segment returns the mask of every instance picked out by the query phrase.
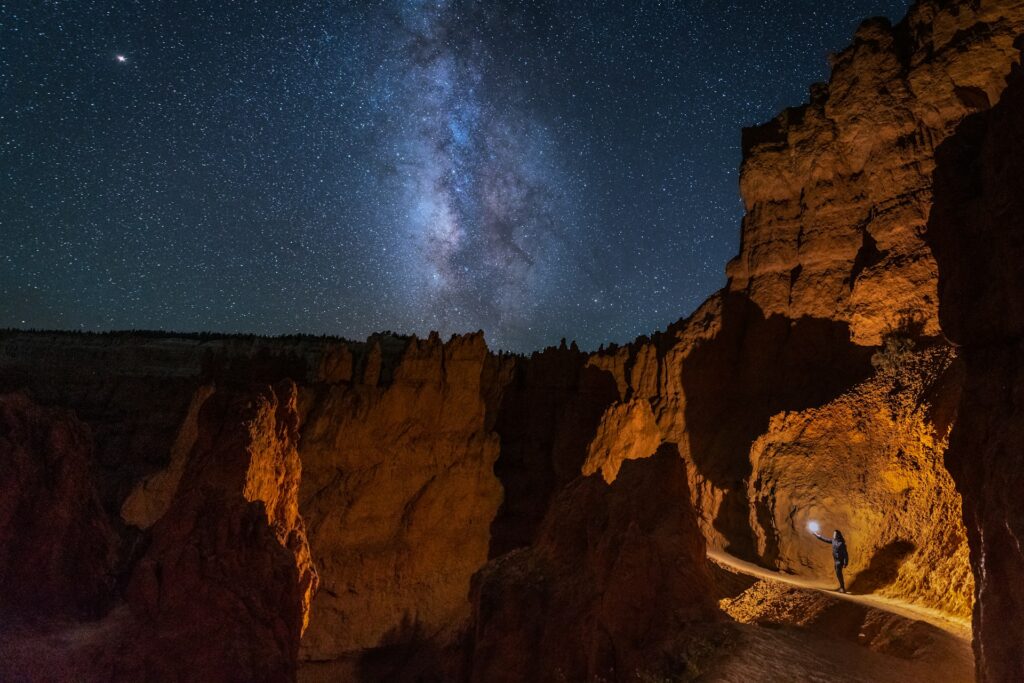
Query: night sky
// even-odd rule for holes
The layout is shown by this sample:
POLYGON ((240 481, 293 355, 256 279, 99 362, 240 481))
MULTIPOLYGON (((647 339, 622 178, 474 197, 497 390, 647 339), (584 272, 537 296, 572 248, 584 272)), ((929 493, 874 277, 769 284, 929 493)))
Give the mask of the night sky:
POLYGON ((334 334, 359 339, 379 330, 415 333, 485 330, 490 347, 524 352, 569 338, 588 348, 666 328, 724 284, 724 263, 738 251, 741 206, 737 188, 740 130, 806 100, 808 84, 827 78, 827 53, 846 47, 859 20, 877 14, 899 20, 908 3, 888 0, 533 2, 426 2, 90 1, 0 0, 0 327, 334 334))

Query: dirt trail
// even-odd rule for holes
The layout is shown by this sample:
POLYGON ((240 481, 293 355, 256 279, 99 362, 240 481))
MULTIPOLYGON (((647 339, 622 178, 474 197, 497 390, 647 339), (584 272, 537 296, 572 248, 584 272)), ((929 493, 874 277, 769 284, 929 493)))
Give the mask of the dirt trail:
POLYGON ((924 621, 944 630, 970 644, 971 639, 971 624, 969 619, 954 616, 929 608, 874 594, 861 595, 837 593, 834 589, 835 582, 822 582, 802 577, 775 572, 739 559, 720 551, 709 551, 708 556, 713 562, 745 575, 783 583, 797 587, 822 591, 837 599, 849 601, 895 614, 911 620, 924 621))
POLYGON ((727 624, 724 635, 716 637, 714 653, 701 668, 700 681, 809 681, 861 683, 913 682, 968 683, 975 681, 969 622, 936 611, 876 595, 844 595, 831 590, 833 586, 805 578, 780 574, 714 551, 708 556, 719 590, 720 607, 737 623, 727 624))

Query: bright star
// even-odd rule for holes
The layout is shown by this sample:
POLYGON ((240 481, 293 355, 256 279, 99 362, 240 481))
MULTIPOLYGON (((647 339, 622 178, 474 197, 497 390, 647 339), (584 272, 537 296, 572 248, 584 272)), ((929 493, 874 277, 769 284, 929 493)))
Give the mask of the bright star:
POLYGON ((116 61, 120 63, 124 63, 127 62, 127 58, 125 55, 121 54, 117 54, 115 57, 116 61))

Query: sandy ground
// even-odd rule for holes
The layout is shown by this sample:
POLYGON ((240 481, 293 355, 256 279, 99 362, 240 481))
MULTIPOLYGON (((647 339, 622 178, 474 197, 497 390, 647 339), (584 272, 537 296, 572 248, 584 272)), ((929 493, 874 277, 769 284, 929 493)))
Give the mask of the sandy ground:
POLYGON ((722 553, 710 553, 709 558, 719 589, 720 606, 736 623, 727 624, 715 637, 711 653, 700 663, 698 681, 756 682, 761 681, 800 681, 885 683, 896 682, 972 683, 975 676, 968 621, 877 595, 844 595, 833 591, 833 586, 760 568, 722 553))
MULTIPOLYGON (((646 683, 715 682, 740 683, 776 682, 867 683, 971 683, 975 682, 969 623, 934 611, 874 595, 841 595, 830 585, 770 571, 723 554, 709 554, 720 606, 727 617, 720 622, 696 625, 682 637, 679 654, 686 664, 682 677, 646 676, 637 679, 646 683)), ((46 672, 42 675, 11 680, 75 681, 73 671, 90 669, 82 657, 89 657, 90 645, 112 636, 128 613, 120 608, 97 624, 8 629, 0 643, 0 661, 6 661, 8 670, 46 672)), ((387 652, 387 666, 378 670, 357 660, 305 665, 298 675, 302 681, 396 680, 393 675, 380 673, 394 668, 393 658, 406 656, 399 652, 387 652)), ((417 680, 410 676, 400 676, 397 680, 417 680)))

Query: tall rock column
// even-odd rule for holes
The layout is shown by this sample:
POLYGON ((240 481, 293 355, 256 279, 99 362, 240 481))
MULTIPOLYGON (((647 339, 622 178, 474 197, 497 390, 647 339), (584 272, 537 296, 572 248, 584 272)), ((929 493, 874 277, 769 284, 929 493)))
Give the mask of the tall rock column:
POLYGON ((198 417, 198 435, 172 503, 151 529, 151 543, 134 571, 127 589, 127 601, 136 621, 133 645, 116 666, 121 675, 151 680, 173 680, 183 675, 208 680, 294 680, 300 640, 318 578, 311 561, 302 518, 298 515, 298 490, 302 471, 297 450, 298 429, 297 394, 295 384, 286 380, 276 386, 217 390, 203 405, 198 417))
POLYGON ((966 384, 946 461, 961 491, 975 577, 974 643, 979 681, 1024 681, 1024 581, 1024 392, 1024 70, 1017 64, 1008 79, 1009 84, 999 103, 988 112, 969 117, 936 153, 935 200, 927 235, 939 265, 940 321, 949 339, 962 346, 961 355, 966 365, 966 384))
POLYGON ((501 445, 492 428, 494 404, 504 382, 506 364, 488 353, 482 334, 455 337, 443 344, 436 334, 425 340, 412 339, 394 358, 373 351, 353 380, 304 387, 301 402, 305 407, 300 451, 303 463, 302 512, 310 527, 310 540, 322 582, 302 644, 305 676, 331 680, 400 678, 409 674, 390 669, 380 672, 372 669, 379 661, 433 669, 441 665, 439 652, 454 641, 469 616, 470 577, 487 559, 491 523, 502 500, 502 487, 493 470, 501 445))

